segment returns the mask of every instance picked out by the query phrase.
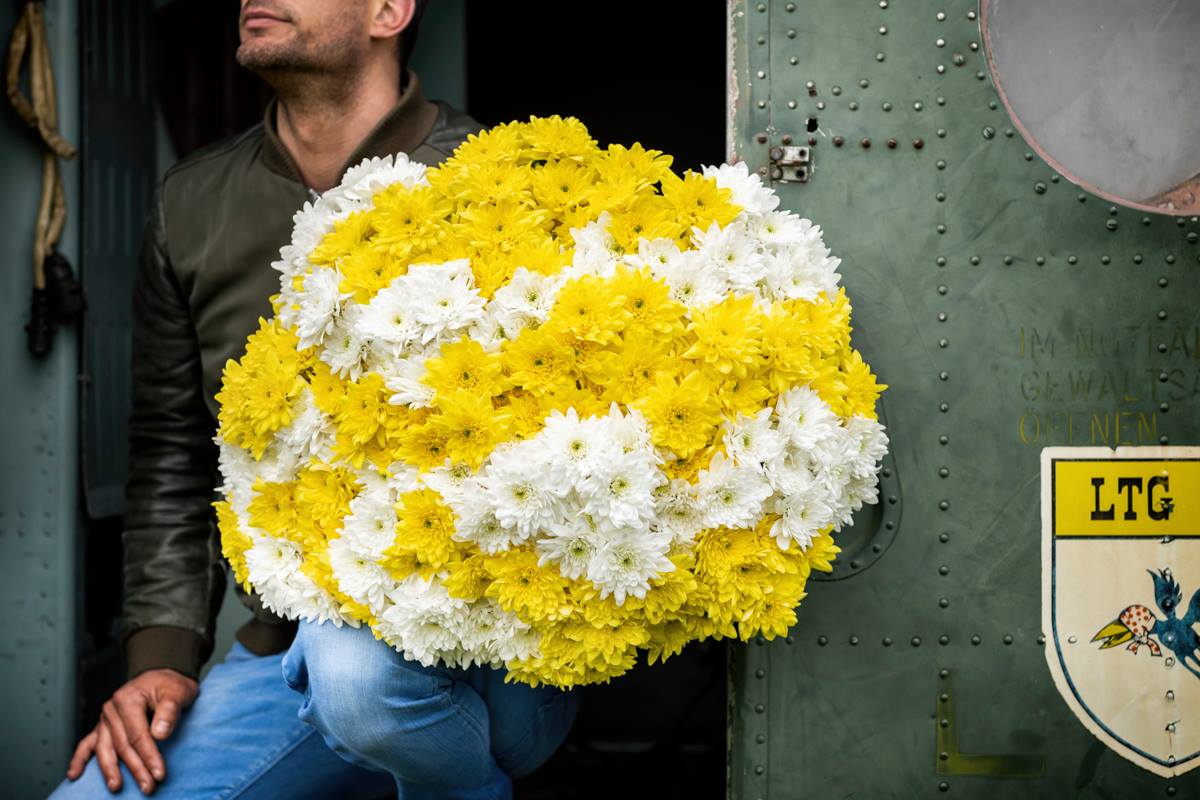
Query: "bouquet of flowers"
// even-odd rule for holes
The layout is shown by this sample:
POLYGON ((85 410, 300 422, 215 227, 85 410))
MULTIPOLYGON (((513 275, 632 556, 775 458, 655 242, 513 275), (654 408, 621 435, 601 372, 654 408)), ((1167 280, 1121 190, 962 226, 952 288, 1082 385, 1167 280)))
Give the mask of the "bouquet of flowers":
POLYGON ((669 155, 637 145, 599 147, 579 119, 554 116, 504 124, 470 137, 440 167, 428 168, 401 155, 367 161, 347 171, 342 183, 296 213, 292 239, 275 263, 282 287, 241 357, 224 365, 218 435, 223 500, 216 502, 223 549, 237 580, 284 617, 369 625, 377 637, 422 664, 505 666, 510 680, 568 686, 608 680, 629 670, 643 650, 652 664, 703 638, 780 636, 794 623, 811 569, 827 570, 838 549, 831 537, 863 503, 877 502, 877 470, 888 442, 874 410, 881 386, 850 342, 850 306, 818 226, 778 208, 779 198, 741 163, 676 174, 669 155))

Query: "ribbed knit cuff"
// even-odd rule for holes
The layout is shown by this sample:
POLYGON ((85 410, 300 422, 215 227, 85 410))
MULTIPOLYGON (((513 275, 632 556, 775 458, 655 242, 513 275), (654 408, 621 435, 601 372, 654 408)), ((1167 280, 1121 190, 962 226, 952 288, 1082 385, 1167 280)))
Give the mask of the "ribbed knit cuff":
POLYGON ((135 631, 126 639, 125 648, 127 664, 127 677, 132 678, 145 671, 158 668, 170 668, 190 678, 197 679, 202 662, 201 654, 204 643, 202 637, 192 630, 171 626, 149 626, 135 631))

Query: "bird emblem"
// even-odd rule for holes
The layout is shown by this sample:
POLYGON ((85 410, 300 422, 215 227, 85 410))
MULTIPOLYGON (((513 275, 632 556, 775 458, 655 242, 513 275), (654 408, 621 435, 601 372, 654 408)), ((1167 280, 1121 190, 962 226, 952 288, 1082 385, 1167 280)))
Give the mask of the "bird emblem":
POLYGON ((1165 618, 1160 620, 1147 606, 1137 604, 1126 607, 1117 617, 1099 630, 1090 641, 1101 642, 1100 649, 1107 649, 1126 644, 1126 649, 1136 654, 1143 645, 1150 651, 1152 657, 1161 657, 1163 647, 1174 653, 1177 661, 1199 679, 1200 660, 1196 657, 1200 649, 1200 638, 1193 626, 1200 621, 1200 588, 1195 592, 1182 618, 1177 615, 1183 592, 1168 568, 1157 571, 1147 570, 1153 579, 1156 603, 1165 618))

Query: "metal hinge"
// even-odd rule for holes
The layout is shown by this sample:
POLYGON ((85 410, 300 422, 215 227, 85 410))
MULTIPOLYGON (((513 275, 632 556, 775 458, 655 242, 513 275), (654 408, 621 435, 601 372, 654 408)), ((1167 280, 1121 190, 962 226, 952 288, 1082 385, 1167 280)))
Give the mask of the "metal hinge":
POLYGON ((770 172, 770 180, 784 182, 808 182, 811 168, 810 155, 810 148, 806 146, 779 145, 771 147, 769 151, 770 172))

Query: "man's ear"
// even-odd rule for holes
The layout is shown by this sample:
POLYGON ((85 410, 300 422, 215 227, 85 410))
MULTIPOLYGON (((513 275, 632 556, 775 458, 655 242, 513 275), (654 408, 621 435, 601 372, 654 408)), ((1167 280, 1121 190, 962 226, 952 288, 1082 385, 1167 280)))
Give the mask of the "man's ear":
POLYGON ((372 7, 373 12, 369 30, 370 37, 374 39, 387 39, 398 35, 408 26, 412 19, 415 11, 415 0, 373 0, 372 7))

